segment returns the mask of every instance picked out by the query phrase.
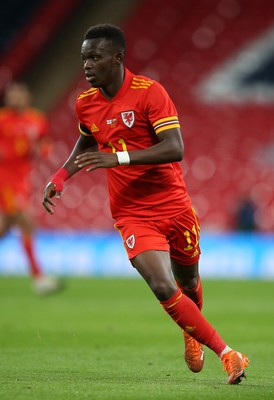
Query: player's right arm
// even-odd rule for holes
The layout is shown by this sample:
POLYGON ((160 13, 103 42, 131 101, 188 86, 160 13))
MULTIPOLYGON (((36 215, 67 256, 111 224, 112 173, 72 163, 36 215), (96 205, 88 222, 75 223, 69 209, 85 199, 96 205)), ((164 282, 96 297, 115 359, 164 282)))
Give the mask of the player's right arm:
POLYGON ((96 140, 90 135, 86 136, 81 134, 74 147, 70 155, 67 160, 63 165, 53 176, 49 182, 46 186, 44 190, 43 202, 42 203, 44 207, 50 214, 54 214, 54 207, 57 205, 51 199, 55 196, 58 200, 61 196, 62 190, 63 190, 64 182, 76 173, 82 169, 75 164, 75 160, 77 156, 83 153, 90 152, 98 151, 98 146, 96 140))

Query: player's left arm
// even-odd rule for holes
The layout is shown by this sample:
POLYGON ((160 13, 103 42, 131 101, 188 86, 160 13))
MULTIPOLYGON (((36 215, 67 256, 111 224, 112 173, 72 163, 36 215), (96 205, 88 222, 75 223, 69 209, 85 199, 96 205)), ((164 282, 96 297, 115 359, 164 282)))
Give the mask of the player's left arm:
MULTIPOLYGON (((173 128, 164 131, 158 134, 159 142, 151 147, 141 150, 136 150, 128 151, 129 159, 129 163, 133 165, 159 164, 175 162, 179 162, 183 159, 184 151, 184 146, 180 128, 173 128)), ((86 166, 90 167, 86 170, 89 172, 98 168, 111 168, 119 165, 117 153, 96 152, 89 153, 84 153, 76 157, 75 163, 80 169, 86 166)))
POLYGON ((172 128, 163 131, 157 135, 159 142, 152 146, 142 150, 137 150, 129 151, 130 164, 134 165, 153 164, 161 164, 174 162, 178 162, 182 160, 184 155, 184 145, 182 137, 180 128, 172 128))

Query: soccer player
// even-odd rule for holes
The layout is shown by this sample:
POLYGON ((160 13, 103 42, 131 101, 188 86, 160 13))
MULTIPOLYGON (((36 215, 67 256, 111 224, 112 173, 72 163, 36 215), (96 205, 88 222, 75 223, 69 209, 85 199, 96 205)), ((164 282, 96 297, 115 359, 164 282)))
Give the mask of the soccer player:
POLYGON ((11 227, 15 226, 20 229, 23 246, 29 262, 30 272, 32 278, 34 290, 39 294, 46 294, 59 289, 59 283, 55 278, 44 276, 34 254, 33 241, 33 237, 34 229, 31 217, 27 211, 30 189, 29 176, 33 167, 33 158, 41 156, 47 145, 48 121, 45 115, 31 106, 31 94, 29 89, 25 84, 18 82, 13 82, 6 89, 4 96, 4 106, 0 110, 0 237, 3 237, 11 227))
POLYGON ((88 173, 98 168, 106 168, 107 173, 110 205, 115 224, 121 235, 131 263, 145 280, 164 309, 183 331, 185 343, 185 361, 192 372, 200 372, 204 363, 203 345, 207 346, 216 353, 221 360, 228 374, 228 384, 238 384, 245 375, 244 369, 248 364, 248 357, 231 349, 201 313, 203 299, 198 267, 200 255, 199 238, 200 228, 198 218, 193 208, 187 192, 181 168, 179 162, 183 159, 184 148, 177 111, 165 89, 157 82, 144 76, 135 75, 124 66, 126 46, 123 32, 119 27, 108 24, 101 24, 91 27, 85 34, 81 49, 84 72, 91 88, 79 95, 76 105, 79 122, 80 135, 67 161, 53 176, 45 187, 43 203, 46 210, 52 214, 56 205, 52 198, 60 198, 65 181, 84 167, 88 173))

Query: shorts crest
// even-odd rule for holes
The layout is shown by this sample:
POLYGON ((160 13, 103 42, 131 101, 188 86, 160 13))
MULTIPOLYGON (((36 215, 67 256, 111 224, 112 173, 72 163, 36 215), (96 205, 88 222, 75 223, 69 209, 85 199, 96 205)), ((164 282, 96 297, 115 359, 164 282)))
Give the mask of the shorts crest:
POLYGON ((128 248, 133 249, 135 244, 135 237, 133 234, 126 239, 126 243, 128 247, 128 248))

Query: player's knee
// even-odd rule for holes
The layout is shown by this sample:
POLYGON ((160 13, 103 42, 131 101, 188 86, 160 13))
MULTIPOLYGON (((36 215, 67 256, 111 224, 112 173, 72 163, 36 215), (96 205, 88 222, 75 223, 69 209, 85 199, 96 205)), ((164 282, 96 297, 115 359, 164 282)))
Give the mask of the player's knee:
POLYGON ((196 276, 190 277, 184 281, 183 285, 182 285, 186 290, 190 290, 196 287, 198 283, 198 275, 196 276))
POLYGON ((152 282, 150 286, 153 292, 159 301, 165 301, 167 300, 175 294, 177 290, 177 286, 174 284, 170 282, 163 281, 159 282, 158 281, 156 282, 152 282))
POLYGON ((180 286, 187 290, 190 290, 196 287, 198 283, 199 279, 199 275, 198 272, 194 272, 191 274, 187 274, 189 275, 184 274, 178 275, 175 277, 176 281, 180 284, 180 286))

